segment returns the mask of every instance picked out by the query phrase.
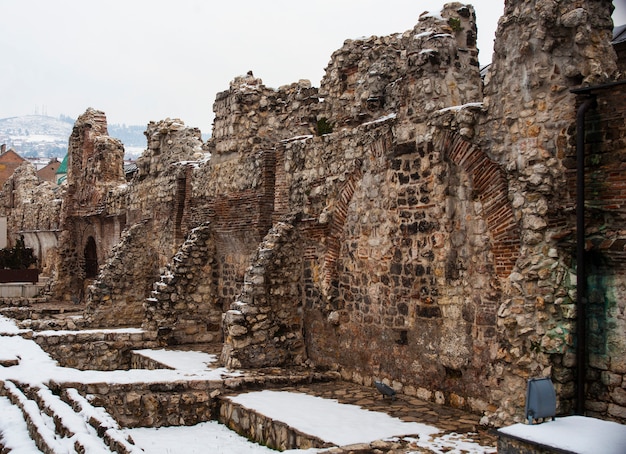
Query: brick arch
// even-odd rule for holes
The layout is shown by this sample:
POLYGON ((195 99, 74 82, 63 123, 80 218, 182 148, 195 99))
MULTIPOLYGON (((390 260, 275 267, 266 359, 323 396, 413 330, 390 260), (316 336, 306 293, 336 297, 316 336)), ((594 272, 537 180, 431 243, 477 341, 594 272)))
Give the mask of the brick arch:
POLYGON ((436 137, 433 144, 436 150, 442 152, 444 157, 467 172, 471 179, 476 196, 481 201, 483 208, 483 214, 493 240, 492 249, 494 256, 496 276, 503 278, 508 277, 513 270, 519 256, 520 244, 520 231, 513 212, 508 196, 508 185, 504 171, 497 163, 493 161, 478 147, 462 138, 457 134, 451 131, 443 131, 436 137))
POLYGON ((324 259, 324 275, 323 282, 324 286, 327 290, 332 287, 332 282, 336 277, 336 263, 340 253, 341 245, 340 237, 346 221, 348 210, 348 206, 354 194, 358 181, 362 178, 363 174, 361 167, 361 161, 357 159, 355 163, 355 168, 353 172, 349 174, 341 190, 336 202, 329 228, 329 232, 326 239, 327 249, 324 259))
MULTIPOLYGON (((345 182, 342 187, 336 200, 326 239, 327 250, 324 259, 324 265, 323 283, 325 290, 328 294, 333 286, 333 281, 337 276, 337 270, 336 263, 339 257, 341 249, 341 237, 347 217, 349 206, 358 184, 363 177, 363 160, 358 158, 354 162, 352 172, 349 173, 345 182)), ((371 158, 380 159, 387 155, 393 144, 391 131, 388 129, 377 138, 372 141, 367 145, 368 149, 368 154, 371 158)))

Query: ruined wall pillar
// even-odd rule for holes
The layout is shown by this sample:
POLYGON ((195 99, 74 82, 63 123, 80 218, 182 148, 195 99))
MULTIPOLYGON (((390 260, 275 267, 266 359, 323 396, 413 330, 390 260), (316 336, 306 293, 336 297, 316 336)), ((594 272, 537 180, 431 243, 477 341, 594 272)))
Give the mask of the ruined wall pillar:
POLYGON ((574 375, 575 287, 572 247, 563 242, 574 234, 573 209, 574 194, 567 190, 563 160, 572 143, 576 110, 575 97, 569 90, 575 87, 609 81, 616 70, 615 55, 610 45, 612 4, 609 0, 566 2, 534 0, 530 1, 506 1, 504 15, 499 22, 492 65, 486 77, 484 107, 487 112, 477 138, 492 158, 506 169, 509 192, 515 218, 520 226, 520 254, 515 267, 505 282, 505 296, 498 310, 499 348, 497 369, 501 386, 492 392, 492 400, 499 403, 499 410, 491 417, 494 423, 523 417, 523 397, 528 377, 551 376, 556 383, 560 412, 571 412, 575 390, 574 375))
POLYGON ((68 162, 67 189, 61 213, 61 237, 56 280, 54 286, 54 294, 56 298, 77 301, 82 299, 85 277, 94 277, 91 268, 86 270, 86 263, 91 263, 90 259, 85 257, 86 248, 101 261, 111 252, 104 248, 102 244, 115 244, 118 238, 104 238, 103 235, 111 235, 115 232, 103 229, 99 218, 103 213, 109 190, 125 182, 123 166, 124 147, 120 141, 108 136, 106 118, 103 112, 90 108, 76 120, 68 145, 68 162))

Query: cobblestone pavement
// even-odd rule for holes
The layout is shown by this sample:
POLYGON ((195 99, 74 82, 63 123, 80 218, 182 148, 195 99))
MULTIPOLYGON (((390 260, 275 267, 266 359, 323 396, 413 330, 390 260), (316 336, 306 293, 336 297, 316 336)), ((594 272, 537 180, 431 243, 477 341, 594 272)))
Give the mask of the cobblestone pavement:
MULTIPOLYGON (((396 399, 385 398, 373 387, 366 387, 342 381, 316 383, 280 388, 286 391, 301 392, 329 399, 335 399, 341 403, 357 405, 368 410, 386 413, 407 422, 416 422, 431 425, 440 429, 445 434, 457 433, 461 435, 463 439, 474 442, 486 447, 492 447, 494 453, 497 442, 497 438, 491 430, 479 425, 480 416, 457 409, 428 402, 412 397, 398 394, 396 399)), ((385 450, 382 446, 380 452, 403 452, 403 450, 393 451, 385 450)), ((432 451, 415 449, 410 452, 430 452, 432 451)), ((349 450, 345 452, 360 452, 349 450)), ((462 451, 447 451, 451 452, 464 452, 462 451)))

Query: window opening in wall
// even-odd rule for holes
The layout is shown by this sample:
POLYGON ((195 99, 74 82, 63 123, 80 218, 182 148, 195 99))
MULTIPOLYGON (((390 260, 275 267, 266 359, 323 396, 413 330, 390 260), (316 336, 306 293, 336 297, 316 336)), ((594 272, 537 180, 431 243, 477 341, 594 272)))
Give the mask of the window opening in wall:
POLYGON ((94 238, 90 236, 87 241, 84 251, 85 267, 85 274, 86 278, 95 278, 98 273, 98 264, 96 243, 94 238))
POLYGON ((181 241, 184 239, 183 218, 187 193, 187 181, 186 177, 179 177, 177 180, 176 196, 175 217, 175 236, 177 240, 181 241))

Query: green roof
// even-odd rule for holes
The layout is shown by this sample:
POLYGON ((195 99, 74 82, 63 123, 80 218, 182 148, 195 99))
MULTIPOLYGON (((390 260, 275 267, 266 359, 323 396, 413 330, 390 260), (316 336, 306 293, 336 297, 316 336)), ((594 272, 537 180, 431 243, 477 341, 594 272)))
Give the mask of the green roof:
POLYGON ((57 177, 57 184, 60 185, 67 177, 68 158, 69 154, 66 154, 64 158, 58 168, 55 174, 57 177))
POLYGON ((57 175, 62 174, 66 174, 67 172, 67 167, 68 155, 67 153, 61 163, 56 172, 57 175))

